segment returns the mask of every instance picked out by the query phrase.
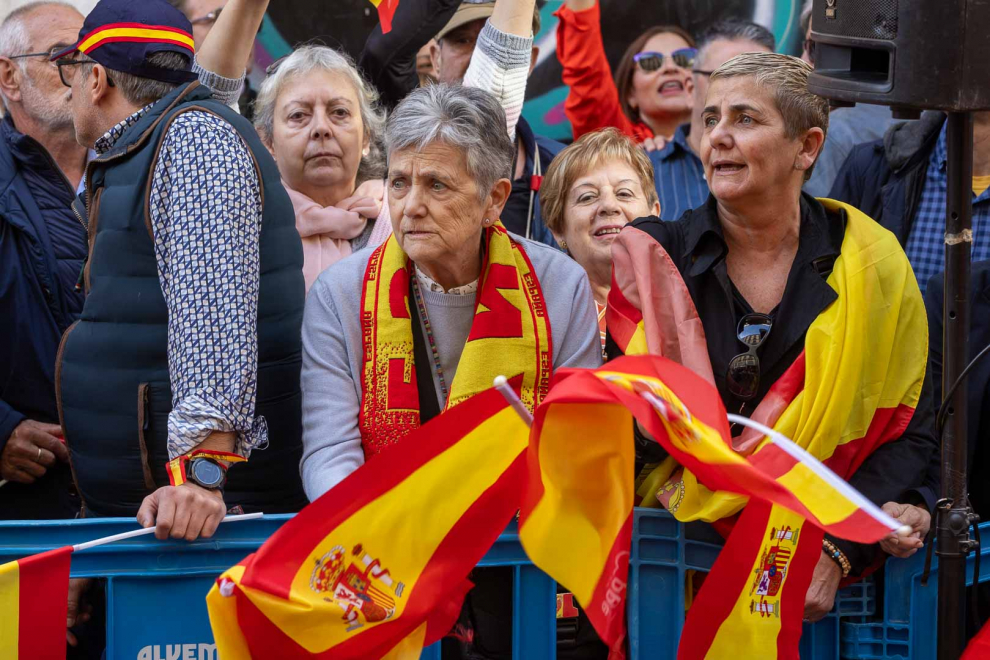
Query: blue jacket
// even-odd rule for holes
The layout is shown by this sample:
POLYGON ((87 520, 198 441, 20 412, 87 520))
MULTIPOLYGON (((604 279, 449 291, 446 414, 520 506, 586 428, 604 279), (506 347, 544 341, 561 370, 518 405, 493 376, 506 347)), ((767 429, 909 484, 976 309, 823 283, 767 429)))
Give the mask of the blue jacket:
MULTIPOLYGON (((74 288, 86 251, 86 231, 81 221, 69 210, 75 191, 47 151, 34 139, 18 132, 9 116, 0 123, 0 295, 0 453, 15 427, 26 418, 47 423, 58 423, 54 383, 55 358, 61 334, 79 314, 83 295, 74 288)), ((71 477, 68 466, 60 463, 32 485, 11 483, 0 490, 0 519, 18 519, 71 517, 79 509, 69 492, 71 477)))
POLYGON ((853 149, 836 178, 828 197, 851 204, 894 233, 905 247, 914 220, 924 184, 930 156, 937 142, 945 117, 941 112, 925 112, 919 121, 896 124, 887 132, 882 140, 861 144, 853 149))
POLYGON ((226 505, 270 512, 298 511, 307 503, 299 474, 301 455, 301 327, 304 299, 301 244, 292 205, 281 183, 276 164, 249 123, 230 109, 211 98, 210 90, 195 82, 177 88, 153 106, 119 138, 111 150, 90 162, 87 171, 86 202, 74 204, 87 219, 92 236, 83 281, 88 295, 80 318, 64 334, 56 365, 59 410, 80 494, 87 516, 134 516, 145 496, 170 482, 165 467, 168 460, 168 420, 173 400, 168 364, 168 309, 161 288, 148 209, 152 175, 164 137, 175 116, 190 110, 209 112, 225 120, 241 136, 254 159, 262 188, 263 215, 260 237, 260 284, 257 315, 258 349, 255 415, 266 419, 271 444, 252 452, 249 462, 231 467, 225 491, 226 505))

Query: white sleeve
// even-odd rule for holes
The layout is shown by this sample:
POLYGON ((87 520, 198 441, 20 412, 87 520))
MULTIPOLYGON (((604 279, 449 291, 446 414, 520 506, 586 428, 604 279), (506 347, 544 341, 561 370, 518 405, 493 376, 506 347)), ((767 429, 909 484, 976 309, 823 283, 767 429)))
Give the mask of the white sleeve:
POLYGON ((493 27, 489 21, 485 25, 480 34, 468 69, 462 84, 490 92, 498 98, 505 112, 509 137, 514 140, 516 126, 522 111, 530 68, 533 39, 505 33, 493 27))

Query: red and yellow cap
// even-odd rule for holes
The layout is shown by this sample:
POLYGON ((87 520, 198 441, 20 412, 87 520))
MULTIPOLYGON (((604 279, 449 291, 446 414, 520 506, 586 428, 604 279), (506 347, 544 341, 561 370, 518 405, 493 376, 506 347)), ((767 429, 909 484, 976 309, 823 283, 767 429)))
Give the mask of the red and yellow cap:
POLYGON ((53 61, 79 51, 107 68, 141 77, 173 83, 189 82, 197 78, 190 70, 195 50, 191 24, 180 11, 164 0, 101 0, 86 18, 77 43, 55 55, 53 61), (155 53, 171 51, 186 55, 189 60, 189 68, 181 71, 164 69, 148 64, 148 57, 155 53))

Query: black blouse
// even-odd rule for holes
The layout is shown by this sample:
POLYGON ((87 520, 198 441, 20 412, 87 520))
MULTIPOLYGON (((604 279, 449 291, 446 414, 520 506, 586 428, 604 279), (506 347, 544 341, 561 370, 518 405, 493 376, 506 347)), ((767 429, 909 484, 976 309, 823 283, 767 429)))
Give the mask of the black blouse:
MULTIPOLYGON (((771 314, 774 325, 758 351, 761 373, 757 397, 745 403, 737 398, 726 388, 725 376, 729 361, 746 349, 736 336, 739 319, 751 310, 728 276, 725 258, 728 250, 717 214, 715 198, 709 196, 706 204, 684 214, 677 222, 664 222, 655 217, 641 218, 632 224, 662 245, 678 269, 695 304, 704 329, 717 388, 727 411, 748 416, 804 349, 805 334, 812 323, 838 296, 826 281, 841 250, 846 221, 844 212, 830 213, 813 197, 802 193, 799 245, 780 304, 771 314)), ((922 503, 927 499, 918 493, 928 466, 939 448, 934 436, 934 417, 931 378, 927 373, 916 411, 902 437, 877 449, 850 478, 850 483, 878 506, 890 501, 922 503)), ((872 563, 878 546, 864 546, 832 538, 849 559, 857 575, 872 563)), ((650 455, 641 457, 641 462, 656 462, 658 444, 638 439, 637 447, 649 447, 650 455)), ((610 337, 606 345, 610 359, 622 354, 610 337)))

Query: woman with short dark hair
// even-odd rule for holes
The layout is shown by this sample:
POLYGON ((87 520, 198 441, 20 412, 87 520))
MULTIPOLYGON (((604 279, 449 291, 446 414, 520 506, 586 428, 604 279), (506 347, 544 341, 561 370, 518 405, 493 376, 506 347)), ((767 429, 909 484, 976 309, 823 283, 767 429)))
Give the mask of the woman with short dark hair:
POLYGON ((669 25, 651 27, 633 41, 624 53, 613 79, 603 44, 598 0, 568 0, 558 12, 557 54, 563 68, 562 79, 569 89, 565 110, 576 139, 589 132, 606 127, 615 127, 638 142, 657 136, 670 139, 677 127, 690 121, 693 89, 692 70, 697 53, 694 39, 681 27, 669 25))

